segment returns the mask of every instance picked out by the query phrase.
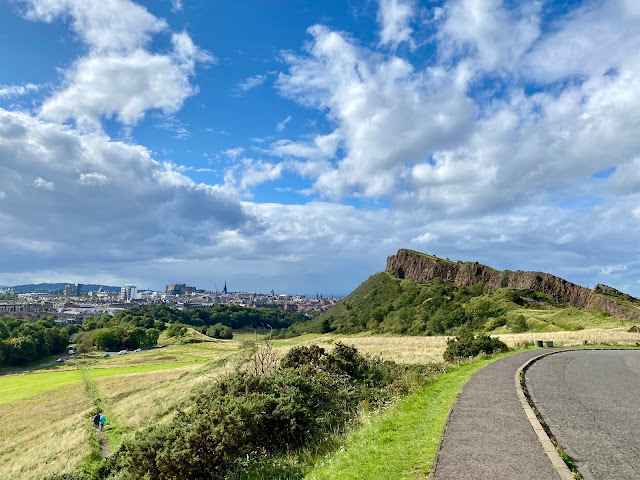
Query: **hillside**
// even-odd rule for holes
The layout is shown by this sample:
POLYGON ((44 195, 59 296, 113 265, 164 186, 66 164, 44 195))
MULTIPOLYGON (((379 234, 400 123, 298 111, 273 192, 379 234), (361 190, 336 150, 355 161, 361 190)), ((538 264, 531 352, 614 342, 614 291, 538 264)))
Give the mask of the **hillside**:
MULTIPOLYGON (((70 282, 66 283, 49 283, 31 284, 17 285, 10 287, 4 287, 9 289, 14 293, 31 293, 35 292, 42 293, 59 293, 64 292, 65 287, 68 285, 74 285, 76 282, 70 282)), ((121 287, 115 286, 106 286, 95 284, 83 284, 82 291, 85 293, 98 291, 101 286, 104 291, 112 292, 116 293, 121 291, 121 287)))
POLYGON ((388 257, 387 270, 372 276, 347 297, 330 310, 303 325, 297 325, 286 330, 284 336, 309 332, 320 333, 360 333, 423 335, 456 334, 463 329, 470 329, 476 332, 519 333, 528 331, 545 332, 626 326, 640 320, 640 300, 601 284, 591 290, 543 272, 501 271, 476 263, 455 262, 408 250, 400 250, 397 255, 388 257))
POLYGON ((502 288, 537 291, 548 295, 557 303, 565 303, 574 307, 592 311, 601 311, 616 317, 640 322, 640 299, 630 296, 605 285, 599 284, 592 290, 547 273, 526 271, 500 271, 476 262, 454 262, 407 249, 399 249, 396 255, 388 256, 386 271, 398 278, 413 280, 421 283, 440 278, 453 283, 456 287, 471 286, 481 282, 489 292, 502 288))

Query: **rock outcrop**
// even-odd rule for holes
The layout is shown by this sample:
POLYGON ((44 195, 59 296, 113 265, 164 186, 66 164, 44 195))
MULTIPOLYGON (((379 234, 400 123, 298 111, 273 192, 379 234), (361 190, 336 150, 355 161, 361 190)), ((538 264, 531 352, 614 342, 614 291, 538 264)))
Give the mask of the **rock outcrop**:
POLYGON ((490 292, 499 288, 507 288, 538 291, 550 295, 557 303, 567 303, 573 306, 589 310, 602 311, 609 315, 632 320, 640 321, 640 300, 603 285, 599 285, 592 290, 543 272, 517 271, 500 271, 476 262, 456 262, 406 249, 399 249, 396 255, 392 255, 387 258, 386 272, 390 273, 399 278, 404 278, 423 283, 440 277, 459 286, 470 286, 481 282, 490 292))

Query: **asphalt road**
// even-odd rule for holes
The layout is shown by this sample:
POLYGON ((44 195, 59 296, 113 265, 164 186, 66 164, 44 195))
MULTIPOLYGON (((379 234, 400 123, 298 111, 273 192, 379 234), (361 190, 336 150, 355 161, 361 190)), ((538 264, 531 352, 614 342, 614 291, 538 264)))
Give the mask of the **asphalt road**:
POLYGON ((435 472, 435 480, 551 480, 560 478, 552 466, 551 462, 544 452, 535 432, 524 411, 516 392, 514 377, 520 366, 530 359, 544 352, 539 349, 501 358, 475 373, 464 387, 452 410, 442 443, 435 472))
POLYGON ((573 459, 585 479, 640 479, 640 351, 618 351, 584 350, 560 353, 543 358, 531 366, 526 375, 527 386, 537 408, 559 442, 573 459))

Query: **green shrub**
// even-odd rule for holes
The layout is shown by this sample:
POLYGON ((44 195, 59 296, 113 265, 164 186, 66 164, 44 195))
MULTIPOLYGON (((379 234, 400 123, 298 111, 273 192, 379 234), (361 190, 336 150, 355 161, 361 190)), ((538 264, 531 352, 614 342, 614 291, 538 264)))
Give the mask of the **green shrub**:
POLYGON ((492 338, 488 336, 480 335, 476 336, 466 331, 462 335, 447 341, 447 347, 443 355, 445 360, 450 362, 462 358, 467 358, 474 357, 482 353, 490 354, 491 353, 510 350, 506 344, 497 338, 492 338))
POLYGON ((426 367, 408 367, 364 357, 353 347, 337 343, 333 352, 329 353, 317 346, 292 348, 283 358, 277 370, 265 376, 258 376, 247 373, 236 373, 201 391, 194 397, 188 412, 179 412, 171 423, 150 428, 125 441, 116 453, 103 462, 96 473, 97 479, 162 478, 166 479, 189 478, 254 478, 248 474, 264 467, 279 469, 278 462, 270 463, 270 459, 315 443, 343 428, 363 403, 374 405, 387 401, 426 379, 426 367))

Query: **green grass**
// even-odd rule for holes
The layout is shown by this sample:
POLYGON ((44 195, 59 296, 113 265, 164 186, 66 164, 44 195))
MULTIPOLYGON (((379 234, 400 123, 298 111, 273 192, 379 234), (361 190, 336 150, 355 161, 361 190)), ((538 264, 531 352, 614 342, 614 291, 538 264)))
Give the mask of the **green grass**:
MULTIPOLYGON (((8 403, 27 398, 48 391, 78 382, 83 380, 80 370, 67 370, 69 371, 33 373, 19 375, 0 377, 0 404, 8 403)), ((105 378, 114 376, 155 371, 200 364, 204 364, 204 361, 189 361, 185 362, 175 362, 163 364, 158 364, 122 367, 88 369, 88 374, 91 379, 105 378)))
POLYGON ((473 373, 499 358, 515 352, 511 352, 480 359, 470 363, 462 364, 450 372, 442 375, 430 384, 394 405, 380 415, 371 418, 370 423, 348 435, 344 448, 334 455, 324 459, 305 479, 309 480, 329 480, 338 478, 342 480, 378 479, 383 480, 391 479, 398 480, 405 479, 426 478, 432 466, 441 432, 449 412, 459 391, 473 373))
POLYGON ((30 397, 44 392, 82 381, 81 373, 77 370, 71 371, 36 373, 0 377, 0 405, 30 397))

